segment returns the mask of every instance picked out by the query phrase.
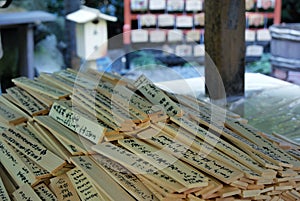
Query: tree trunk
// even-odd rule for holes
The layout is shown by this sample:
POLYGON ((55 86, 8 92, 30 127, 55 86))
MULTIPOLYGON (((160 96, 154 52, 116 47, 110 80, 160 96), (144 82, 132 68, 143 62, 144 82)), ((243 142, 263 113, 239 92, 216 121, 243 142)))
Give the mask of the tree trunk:
POLYGON ((214 100, 244 96, 244 82, 245 60, 245 1, 241 0, 209 0, 205 2, 205 47, 206 51, 205 64, 206 65, 205 72, 206 91, 210 98, 214 100))
MULTIPOLYGON (((67 66, 67 67, 71 67, 75 69, 78 69, 80 66, 80 60, 76 55, 76 34, 75 23, 68 20, 66 20, 65 23, 65 39, 67 46, 65 56, 65 62, 67 66)), ((79 9, 80 7, 80 0, 64 0, 65 14, 66 15, 75 11, 79 9)))

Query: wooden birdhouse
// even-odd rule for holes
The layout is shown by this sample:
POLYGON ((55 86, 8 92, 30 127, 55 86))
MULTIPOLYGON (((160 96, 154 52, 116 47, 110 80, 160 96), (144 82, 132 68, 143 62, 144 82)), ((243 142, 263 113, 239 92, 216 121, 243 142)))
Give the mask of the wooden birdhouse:
POLYGON ((117 17, 110 16, 102 13, 97 9, 87 7, 83 6, 79 10, 72 13, 66 16, 67 19, 76 23, 76 35, 77 55, 80 57, 89 61, 98 59, 106 55, 107 49, 107 41, 108 37, 107 32, 107 25, 106 21, 117 21, 117 17))

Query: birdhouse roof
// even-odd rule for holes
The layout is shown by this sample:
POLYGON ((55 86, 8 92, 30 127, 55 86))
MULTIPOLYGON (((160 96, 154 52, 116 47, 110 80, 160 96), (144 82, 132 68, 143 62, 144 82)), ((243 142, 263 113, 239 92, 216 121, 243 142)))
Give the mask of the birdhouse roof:
POLYGON ((96 19, 101 19, 109 21, 113 21, 113 22, 117 21, 117 19, 116 17, 107 15, 102 13, 97 9, 92 8, 84 6, 82 6, 79 10, 69 14, 66 17, 68 20, 73 21, 77 23, 86 23, 90 21, 92 21, 96 19))

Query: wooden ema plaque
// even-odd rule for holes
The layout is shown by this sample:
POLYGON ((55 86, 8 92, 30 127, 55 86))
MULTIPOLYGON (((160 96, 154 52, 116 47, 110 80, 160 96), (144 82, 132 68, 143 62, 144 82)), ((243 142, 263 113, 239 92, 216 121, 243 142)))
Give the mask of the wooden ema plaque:
POLYGON ((175 49, 175 52, 177 56, 183 57, 187 57, 192 56, 192 47, 193 46, 184 44, 182 45, 177 45, 175 49))
POLYGON ((167 38, 168 42, 179 42, 183 40, 183 31, 178 29, 172 29, 174 30, 169 30, 167 33, 167 38))
POLYGON ((158 26, 161 27, 173 27, 175 23, 175 16, 170 14, 162 14, 158 15, 158 26))
POLYGON ((184 9, 184 0, 174 0, 170 1, 168 0, 167 3, 167 11, 170 12, 182 12, 184 9))
POLYGON ((247 45, 246 51, 246 55, 248 56, 261 57, 263 53, 263 46, 259 45, 249 45, 248 47, 247 45))
POLYGON ((260 41, 271 41, 271 35, 269 30, 267 29, 261 29, 257 30, 257 40, 260 41))
POLYGON ((153 14, 144 14, 140 16, 140 20, 141 26, 149 27, 153 27, 156 26, 156 16, 153 14))
POLYGON ((200 40, 201 33, 200 30, 189 30, 186 34, 186 41, 189 42, 199 42, 200 40))
POLYGON ((191 12, 195 12, 202 11, 203 9, 203 1, 201 0, 186 0, 186 6, 185 10, 191 12))
POLYGON ((198 13, 200 14, 195 14, 194 17, 194 24, 195 26, 199 26, 203 27, 205 24, 205 13, 198 13))
POLYGON ((149 9, 154 11, 157 10, 165 10, 166 8, 166 0, 149 0, 149 9))
POLYGON ((246 29, 245 32, 245 41, 248 42, 254 42, 256 39, 256 31, 254 30, 246 29))
POLYGON ((162 43, 166 41, 166 32, 164 30, 160 30, 156 29, 158 30, 153 30, 149 32, 150 42, 155 43, 162 43))
POLYGON ((135 29, 137 30, 133 30, 129 33, 131 33, 131 40, 133 43, 137 43, 148 42, 148 32, 147 30, 139 29, 135 29))
POLYGON ((204 57, 205 55, 205 45, 203 44, 198 44, 200 45, 195 45, 193 49, 193 52, 194 56, 199 57, 204 57))
POLYGON ((182 15, 181 16, 177 16, 176 19, 176 26, 179 28, 191 28, 193 25, 193 18, 192 16, 182 15))

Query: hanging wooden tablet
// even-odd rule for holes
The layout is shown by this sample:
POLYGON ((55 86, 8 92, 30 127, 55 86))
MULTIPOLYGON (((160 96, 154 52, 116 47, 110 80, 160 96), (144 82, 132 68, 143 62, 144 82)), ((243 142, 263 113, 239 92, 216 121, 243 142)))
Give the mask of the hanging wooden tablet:
POLYGON ((170 14, 161 14, 159 15, 158 16, 158 25, 159 27, 170 28, 174 26, 175 20, 175 16, 170 14))
POLYGON ((249 25, 250 26, 255 27, 259 27, 264 25, 264 21, 265 19, 263 14, 256 13, 252 13, 248 15, 249 25))
POLYGON ((163 11, 166 9, 166 0, 149 0, 149 10, 156 12, 163 11))
POLYGON ((247 45, 246 52, 246 56, 248 56, 261 57, 263 53, 263 46, 257 45, 249 45, 248 47, 247 45))
POLYGON ((148 4, 148 0, 131 0, 130 3, 130 7, 132 12, 143 12, 147 10, 148 4))
POLYGON ((195 43, 200 41, 200 38, 201 34, 200 30, 197 30, 193 29, 186 32, 186 42, 195 42, 195 43))
POLYGON ((132 30, 131 33, 131 39, 132 43, 137 43, 148 42, 148 32, 147 30, 139 29, 135 29, 137 30, 132 30))
POLYGON ((177 16, 176 19, 176 24, 177 28, 191 28, 193 25, 193 18, 192 16, 184 15, 179 15, 181 16, 177 16))
POLYGON ((167 11, 171 13, 176 12, 182 12, 184 8, 184 0, 168 0, 167 3, 167 11))
POLYGON ((255 6, 255 0, 245 0, 245 5, 246 11, 250 11, 254 10, 255 6))
POLYGON ((173 30, 169 30, 167 33, 167 38, 168 42, 181 42, 183 39, 183 31, 178 29, 171 29, 173 30))
POLYGON ((149 34, 150 38, 150 42, 155 43, 162 43, 166 41, 166 32, 163 30, 155 29, 157 30, 150 31, 149 34))
POLYGON ((187 45, 183 44, 184 45, 178 45, 177 44, 176 49, 175 51, 177 56, 181 56, 183 57, 188 56, 192 56, 192 47, 191 45, 187 45))
POLYGON ((194 23, 195 27, 204 27, 205 23, 205 14, 203 11, 202 13, 196 14, 194 16, 194 23))
POLYGON ((246 29, 245 32, 245 41, 248 42, 254 42, 256 39, 256 31, 254 30, 246 29))
POLYGON ((153 14, 145 14, 140 16, 141 26, 144 27, 155 27, 156 25, 156 16, 153 14))
POLYGON ((205 45, 203 44, 198 44, 194 46, 193 53, 195 57, 204 57, 205 55, 205 45))
POLYGON ((267 29, 261 29, 257 30, 257 40, 260 41, 271 41, 271 35, 269 30, 267 29))
POLYGON ((203 0, 186 0, 185 10, 188 12, 195 12, 202 11, 203 9, 203 0))

